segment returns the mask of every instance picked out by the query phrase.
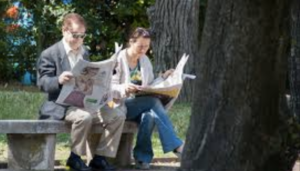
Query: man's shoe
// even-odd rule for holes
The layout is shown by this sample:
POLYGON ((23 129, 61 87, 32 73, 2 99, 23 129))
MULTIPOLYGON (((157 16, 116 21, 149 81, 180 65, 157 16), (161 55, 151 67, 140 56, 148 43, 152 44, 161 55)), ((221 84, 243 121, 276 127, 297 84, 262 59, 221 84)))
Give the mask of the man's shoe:
POLYGON ((141 161, 135 160, 135 168, 141 170, 149 170, 150 168, 150 163, 143 162, 141 161))
POLYGON ((86 165, 82 159, 78 156, 70 156, 67 161, 67 164, 66 165, 70 167, 72 170, 79 171, 92 171, 91 168, 86 165))
POLYGON ((93 170, 94 171, 116 171, 116 167, 113 167, 115 166, 109 164, 105 157, 101 156, 95 156, 91 161, 89 164, 89 168, 90 166, 93 170))

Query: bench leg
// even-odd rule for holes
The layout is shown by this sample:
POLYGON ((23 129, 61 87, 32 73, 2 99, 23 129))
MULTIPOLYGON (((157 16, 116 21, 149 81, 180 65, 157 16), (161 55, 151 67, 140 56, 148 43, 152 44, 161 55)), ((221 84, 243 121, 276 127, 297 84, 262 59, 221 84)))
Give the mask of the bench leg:
POLYGON ((42 134, 7 134, 8 146, 8 170, 18 170, 22 169, 29 170, 54 170, 55 145, 56 143, 56 134, 46 134, 48 135, 42 134))
POLYGON ((134 133, 123 133, 121 138, 120 143, 117 154, 116 158, 116 162, 118 166, 127 166, 131 164, 132 152, 132 146, 134 137, 134 133))

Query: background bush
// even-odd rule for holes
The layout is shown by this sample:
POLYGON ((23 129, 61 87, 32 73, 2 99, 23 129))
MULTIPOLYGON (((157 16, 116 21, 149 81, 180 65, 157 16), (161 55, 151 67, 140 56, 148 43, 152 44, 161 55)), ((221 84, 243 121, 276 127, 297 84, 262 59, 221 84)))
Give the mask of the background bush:
POLYGON ((35 62, 42 50, 48 47, 62 38, 61 27, 61 22, 64 15, 70 12, 76 12, 80 14, 86 19, 88 27, 87 32, 88 35, 85 40, 85 44, 90 50, 92 60, 96 61, 105 59, 111 56, 114 51, 114 42, 125 43, 126 37, 132 29, 138 26, 149 27, 148 18, 146 12, 148 7, 154 4, 154 0, 106 0, 102 1, 94 0, 39 0, 34 3, 30 0, 21 0, 17 1, 0 1, 0 9, 2 12, 0 23, 0 35, 5 35, 0 37, 0 82, 9 82, 13 80, 20 80, 25 72, 28 71, 35 75, 35 62))

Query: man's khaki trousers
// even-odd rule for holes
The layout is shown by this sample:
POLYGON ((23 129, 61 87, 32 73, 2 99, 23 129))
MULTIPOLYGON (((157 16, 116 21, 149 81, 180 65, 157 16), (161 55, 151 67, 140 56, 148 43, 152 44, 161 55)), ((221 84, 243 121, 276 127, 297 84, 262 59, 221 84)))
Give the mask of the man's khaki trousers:
POLYGON ((118 108, 111 108, 105 105, 100 112, 91 111, 80 109, 75 107, 71 107, 67 112, 65 120, 72 123, 71 134, 71 149, 75 154, 80 155, 85 155, 87 152, 87 148, 91 142, 88 141, 96 134, 90 134, 92 128, 92 124, 100 124, 104 127, 104 131, 101 135, 97 137, 98 141, 94 149, 88 149, 90 153, 113 158, 115 157, 117 152, 125 120, 126 117, 124 112, 118 108))

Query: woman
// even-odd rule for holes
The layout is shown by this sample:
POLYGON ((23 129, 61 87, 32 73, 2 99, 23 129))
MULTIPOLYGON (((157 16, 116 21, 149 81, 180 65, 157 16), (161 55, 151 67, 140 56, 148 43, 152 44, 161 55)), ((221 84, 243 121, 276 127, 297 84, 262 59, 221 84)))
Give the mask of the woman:
MULTIPOLYGON (((155 125, 158 131, 160 140, 165 153, 169 152, 173 152, 176 154, 181 154, 183 149, 183 143, 176 135, 171 122, 168 117, 166 109, 158 98, 153 96, 135 96, 140 86, 148 86, 154 79, 153 68, 149 58, 145 55, 150 46, 150 33, 144 28, 137 28, 131 35, 129 38, 128 47, 120 52, 118 56, 118 60, 113 77, 112 85, 114 92, 114 98, 119 99, 117 103, 126 107, 127 112, 126 116, 128 120, 137 122, 139 125, 136 144, 134 148, 134 155, 136 167, 139 169, 149 169, 151 160, 153 159, 153 151, 151 141, 151 136, 155 125)), ((174 70, 168 70, 161 76, 165 78, 171 74, 174 70)))

